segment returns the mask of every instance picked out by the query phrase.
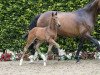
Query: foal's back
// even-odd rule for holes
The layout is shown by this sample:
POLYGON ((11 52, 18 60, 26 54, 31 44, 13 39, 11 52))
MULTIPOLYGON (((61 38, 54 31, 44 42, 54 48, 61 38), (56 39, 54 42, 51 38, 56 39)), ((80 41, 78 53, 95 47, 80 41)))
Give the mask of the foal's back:
POLYGON ((36 27, 32 29, 29 33, 30 36, 38 39, 39 40, 45 40, 46 27, 36 27))
POLYGON ((50 29, 51 28, 45 27, 36 27, 32 29, 29 33, 29 37, 32 37, 42 41, 47 41, 47 39, 53 38, 51 39, 56 39, 57 35, 58 34, 50 29))

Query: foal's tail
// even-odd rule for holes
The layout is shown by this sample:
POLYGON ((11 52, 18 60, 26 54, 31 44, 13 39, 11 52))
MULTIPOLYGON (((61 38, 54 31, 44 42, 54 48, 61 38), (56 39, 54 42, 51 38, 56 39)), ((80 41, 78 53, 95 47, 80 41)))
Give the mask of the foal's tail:
MULTIPOLYGON (((39 15, 35 16, 35 17, 32 21, 29 26, 29 30, 33 29, 32 28, 36 27, 37 23, 37 21, 41 15, 40 13, 39 15)), ((28 33, 24 35, 23 34, 22 38, 25 39, 28 37, 28 33)))

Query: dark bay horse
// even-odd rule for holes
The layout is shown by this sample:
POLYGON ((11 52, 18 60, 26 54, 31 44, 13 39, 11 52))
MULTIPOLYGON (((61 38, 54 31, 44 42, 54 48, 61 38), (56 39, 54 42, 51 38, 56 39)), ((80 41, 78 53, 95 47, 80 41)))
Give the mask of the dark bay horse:
MULTIPOLYGON (((91 32, 93 31, 97 16, 98 16, 100 8, 100 0, 94 0, 88 4, 83 8, 80 9, 73 12, 58 12, 58 18, 61 24, 61 28, 58 30, 58 34, 63 36, 72 37, 79 37, 81 41, 80 42, 78 46, 78 49, 76 53, 77 63, 79 60, 79 54, 82 49, 84 40, 86 38, 92 42, 96 45, 98 50, 100 51, 100 45, 96 39, 95 39, 91 36, 91 32)), ((57 12, 55 11, 49 11, 47 12, 46 12, 40 15, 40 17, 38 17, 37 22, 37 26, 42 27, 43 27, 47 26, 49 22, 48 21, 50 18, 50 14, 53 12, 57 12)))
MULTIPOLYGON (((79 36, 77 37, 80 37, 81 40, 79 46, 77 53, 76 52, 77 61, 79 61, 79 52, 81 51, 83 44, 84 39, 86 38, 93 42, 97 47, 99 51, 100 50, 100 46, 97 40, 92 37, 91 34, 91 33, 93 30, 96 19, 99 13, 100 5, 100 0, 94 0, 94 1, 87 5, 85 7, 73 12, 59 12, 58 14, 58 18, 61 24, 61 28, 58 30, 58 34, 64 36, 75 37, 79 36)), ((43 13, 39 18, 37 22, 37 26, 41 26, 43 27, 47 25, 48 24, 49 14, 53 11, 49 11, 44 13, 43 13)), ((55 12, 54 10, 53 12, 55 12)))
MULTIPOLYGON (((57 16, 57 12, 52 13, 54 12, 50 13, 53 15, 51 16, 50 17, 49 22, 47 26, 45 27, 36 27, 29 31, 28 38, 27 39, 27 43, 25 47, 24 48, 23 54, 21 60, 20 61, 20 65, 22 65, 23 57, 24 57, 26 52, 29 47, 34 41, 35 40, 37 39, 37 42, 36 49, 41 56, 41 52, 39 51, 39 47, 41 43, 46 42, 50 43, 49 44, 47 54, 48 56, 48 53, 52 50, 50 49, 54 46, 53 45, 57 47, 59 51, 60 49, 60 48, 59 44, 54 41, 57 39, 57 31, 60 26, 60 23, 57 16)), ((46 59, 47 55, 44 59, 43 57, 44 62, 44 66, 46 66, 47 57, 46 59)))

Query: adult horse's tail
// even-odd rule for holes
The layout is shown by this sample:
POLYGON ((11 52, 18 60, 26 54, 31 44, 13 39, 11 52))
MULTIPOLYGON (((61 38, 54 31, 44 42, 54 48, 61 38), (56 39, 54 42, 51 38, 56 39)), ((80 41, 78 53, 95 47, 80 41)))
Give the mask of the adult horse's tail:
MULTIPOLYGON (((37 23, 37 21, 39 18, 41 14, 40 14, 36 16, 35 17, 30 24, 28 28, 30 29, 28 30, 30 30, 35 27, 36 27, 37 23)), ((28 33, 24 35, 21 37, 24 39, 28 37, 28 33)))

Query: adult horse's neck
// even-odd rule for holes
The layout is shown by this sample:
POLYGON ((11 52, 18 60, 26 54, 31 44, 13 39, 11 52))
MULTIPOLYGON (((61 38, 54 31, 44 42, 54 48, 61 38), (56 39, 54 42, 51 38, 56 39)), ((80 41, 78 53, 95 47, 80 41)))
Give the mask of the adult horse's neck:
POLYGON ((88 4, 83 8, 79 9, 80 10, 75 11, 76 14, 81 17, 81 20, 83 18, 86 23, 89 22, 87 23, 92 23, 90 24, 92 28, 93 27, 96 21, 96 19, 98 15, 98 3, 95 1, 92 2, 88 4))

